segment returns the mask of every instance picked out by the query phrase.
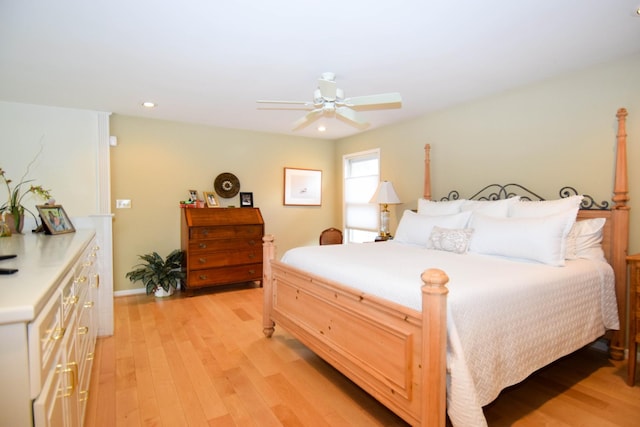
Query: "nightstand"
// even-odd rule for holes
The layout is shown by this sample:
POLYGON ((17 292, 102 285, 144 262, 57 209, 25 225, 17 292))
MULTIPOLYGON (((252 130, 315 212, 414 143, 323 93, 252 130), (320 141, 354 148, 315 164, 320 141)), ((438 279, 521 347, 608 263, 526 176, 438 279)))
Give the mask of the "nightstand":
POLYGON ((635 381, 637 354, 637 345, 640 341, 640 300, 639 296, 640 292, 640 254, 635 254, 627 257, 627 262, 629 266, 629 284, 630 288, 629 297, 629 344, 628 367, 628 376, 627 381, 628 385, 633 386, 635 381))

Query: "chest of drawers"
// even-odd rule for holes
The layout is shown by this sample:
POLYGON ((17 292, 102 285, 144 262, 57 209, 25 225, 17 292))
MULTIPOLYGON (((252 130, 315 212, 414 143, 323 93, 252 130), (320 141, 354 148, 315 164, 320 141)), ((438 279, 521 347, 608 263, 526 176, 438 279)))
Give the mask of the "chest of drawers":
POLYGON ((264 222, 259 208, 183 208, 181 214, 181 248, 185 253, 184 264, 186 272, 185 287, 188 292, 195 289, 220 285, 262 280, 262 238, 264 234, 264 222))

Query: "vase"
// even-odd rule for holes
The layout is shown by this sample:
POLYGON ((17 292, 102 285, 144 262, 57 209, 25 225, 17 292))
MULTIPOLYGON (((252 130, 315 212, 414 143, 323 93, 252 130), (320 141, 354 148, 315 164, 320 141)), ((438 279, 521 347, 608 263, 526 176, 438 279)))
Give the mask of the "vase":
POLYGON ((174 287, 170 287, 168 291, 165 291, 162 287, 158 287, 154 293, 154 296, 160 298, 167 297, 173 295, 174 291, 174 287))
POLYGON ((4 220, 5 223, 8 227, 12 234, 22 234, 22 232, 24 224, 24 215, 19 215, 19 220, 17 228, 14 215, 6 212, 4 220))

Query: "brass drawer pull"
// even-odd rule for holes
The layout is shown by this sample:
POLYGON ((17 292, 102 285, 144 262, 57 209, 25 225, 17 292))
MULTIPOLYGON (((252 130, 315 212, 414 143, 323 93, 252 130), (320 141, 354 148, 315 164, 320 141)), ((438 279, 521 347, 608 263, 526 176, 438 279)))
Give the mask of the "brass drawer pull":
POLYGON ((202 257, 198 259, 198 260, 200 264, 205 264, 207 260, 207 259, 202 257))
POLYGON ((250 253, 249 255, 248 253, 248 258, 252 259, 255 258, 255 253, 250 253))
POLYGON ((199 248, 203 249, 207 248, 207 244, 205 243, 200 243, 199 246, 199 248))
POLYGON ((94 302, 92 301, 88 301, 84 303, 84 308, 92 308, 94 306, 94 302))
POLYGON ((89 327, 87 326, 80 326, 82 327, 78 327, 78 334, 81 335, 87 334, 89 331, 89 327))
POLYGON ((198 276, 200 280, 205 280, 209 277, 206 275, 200 275, 198 276))
POLYGON ((62 338, 63 337, 65 332, 66 332, 66 328, 65 327, 61 327, 59 328, 55 328, 52 333, 50 339, 52 341, 56 341, 62 338))

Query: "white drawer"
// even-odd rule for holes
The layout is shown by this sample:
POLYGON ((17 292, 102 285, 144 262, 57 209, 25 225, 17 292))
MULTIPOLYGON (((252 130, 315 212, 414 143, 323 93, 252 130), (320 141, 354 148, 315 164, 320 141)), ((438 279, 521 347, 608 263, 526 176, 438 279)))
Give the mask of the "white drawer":
MULTIPOLYGON (((51 369, 53 369, 54 356, 58 353, 67 326, 63 319, 62 298, 60 287, 54 293, 36 319, 28 325, 29 355, 29 369, 32 374, 30 377, 30 391, 32 399, 38 396, 42 387, 42 383, 51 369)), ((64 280, 72 281, 70 273, 64 280)))

